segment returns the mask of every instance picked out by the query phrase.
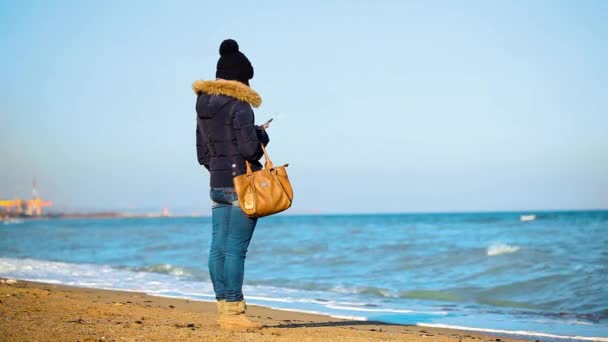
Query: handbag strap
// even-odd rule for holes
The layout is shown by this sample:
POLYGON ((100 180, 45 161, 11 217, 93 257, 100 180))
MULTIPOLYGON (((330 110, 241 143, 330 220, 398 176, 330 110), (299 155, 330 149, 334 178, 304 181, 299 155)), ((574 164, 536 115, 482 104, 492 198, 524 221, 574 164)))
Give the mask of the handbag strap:
POLYGON ((270 158, 268 154, 266 149, 262 143, 260 144, 264 154, 265 162, 265 168, 270 169, 274 167, 273 163, 270 158))
MULTIPOLYGON (((269 156, 263 144, 261 142, 260 145, 264 154, 265 164, 264 168, 267 169, 271 169, 275 166, 274 165, 269 156)), ((247 169, 247 173, 248 175, 252 175, 251 163, 247 160, 245 160, 247 169)))

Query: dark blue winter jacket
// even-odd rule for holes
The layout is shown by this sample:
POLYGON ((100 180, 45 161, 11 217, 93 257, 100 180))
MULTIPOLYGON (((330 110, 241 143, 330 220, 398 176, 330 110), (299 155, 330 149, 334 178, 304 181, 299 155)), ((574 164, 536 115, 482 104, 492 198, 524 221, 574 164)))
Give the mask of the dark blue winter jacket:
POLYGON ((257 107, 261 104, 261 98, 255 91, 244 84, 237 81, 217 80, 213 81, 196 81, 193 85, 193 89, 197 95, 196 108, 197 116, 196 142, 198 162, 210 171, 210 187, 233 187, 233 177, 246 173, 245 160, 251 161, 253 171, 263 168, 259 161, 263 154, 260 144, 268 145, 269 138, 264 129, 255 126, 252 106, 257 107))

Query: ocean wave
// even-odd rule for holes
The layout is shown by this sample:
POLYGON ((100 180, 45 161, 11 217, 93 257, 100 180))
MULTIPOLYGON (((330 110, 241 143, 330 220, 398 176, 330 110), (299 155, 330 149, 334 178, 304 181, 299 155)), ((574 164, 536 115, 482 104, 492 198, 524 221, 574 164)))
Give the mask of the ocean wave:
POLYGON ((138 272, 148 272, 171 275, 179 277, 189 277, 193 278, 197 280, 209 280, 208 272, 193 268, 180 266, 169 264, 152 264, 154 265, 142 266, 144 267, 126 268, 138 272))
POLYGON ((400 298, 415 299, 426 300, 441 301, 455 302, 463 300, 458 295, 448 292, 444 291, 432 290, 412 290, 408 291, 403 291, 399 292, 398 297, 400 298))
POLYGON ((284 247, 276 248, 271 251, 273 254, 280 255, 314 255, 314 254, 327 252, 328 248, 327 244, 311 244, 309 245, 301 245, 289 247, 284 247))
POLYGON ((247 284, 255 286, 273 287, 280 283, 282 287, 286 288, 302 290, 311 291, 331 291, 334 287, 330 285, 322 283, 317 283, 306 281, 296 281, 281 278, 281 279, 252 280, 247 280, 247 284))
POLYGON ((213 293, 211 283, 203 281, 179 281, 185 277, 170 274, 170 272, 180 272, 171 267, 158 267, 159 272, 150 272, 124 267, 115 267, 107 265, 66 263, 66 262, 31 259, 0 258, 0 275, 25 280, 57 283, 74 286, 131 291, 140 291, 158 293, 170 293, 179 288, 179 292, 193 294, 208 295, 213 293))
MULTIPOLYGON (((394 296, 393 292, 389 290, 381 288, 373 287, 358 287, 356 288, 355 288, 350 291, 352 293, 365 295, 369 295, 381 297, 390 297, 394 296)), ((347 292, 348 293, 349 291, 343 289, 343 292, 347 292)))
POLYGON ((485 253, 489 256, 495 256, 503 254, 507 254, 514 253, 520 250, 520 247, 506 244, 498 243, 500 244, 493 244, 488 247, 485 253))

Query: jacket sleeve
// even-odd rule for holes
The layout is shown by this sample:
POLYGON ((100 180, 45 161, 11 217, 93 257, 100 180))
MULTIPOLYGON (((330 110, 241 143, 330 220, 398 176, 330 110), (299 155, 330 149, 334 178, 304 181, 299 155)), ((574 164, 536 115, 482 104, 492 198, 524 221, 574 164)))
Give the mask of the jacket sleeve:
POLYGON ((199 164, 204 166, 209 171, 210 155, 208 147, 207 139, 208 138, 204 135, 197 119, 196 136, 196 143, 197 157, 199 164))
POLYGON ((262 134, 267 137, 266 133, 258 133, 258 129, 254 123, 254 114, 249 104, 238 105, 233 115, 233 125, 235 129, 235 133, 238 151, 244 158, 250 161, 258 161, 263 155, 263 151, 260 145, 264 138, 257 134, 262 134))
POLYGON ((264 129, 260 126, 256 126, 256 132, 259 140, 264 146, 265 147, 267 146, 270 140, 268 135, 265 129, 264 129))

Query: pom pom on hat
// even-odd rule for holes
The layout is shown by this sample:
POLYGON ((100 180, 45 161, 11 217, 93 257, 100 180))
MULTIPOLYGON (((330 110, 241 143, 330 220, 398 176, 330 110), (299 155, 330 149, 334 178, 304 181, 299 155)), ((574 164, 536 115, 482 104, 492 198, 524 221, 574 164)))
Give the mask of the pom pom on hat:
POLYGON ((224 56, 238 52, 239 52, 239 48, 238 44, 235 40, 231 39, 225 39, 221 44, 219 50, 220 56, 224 56))

